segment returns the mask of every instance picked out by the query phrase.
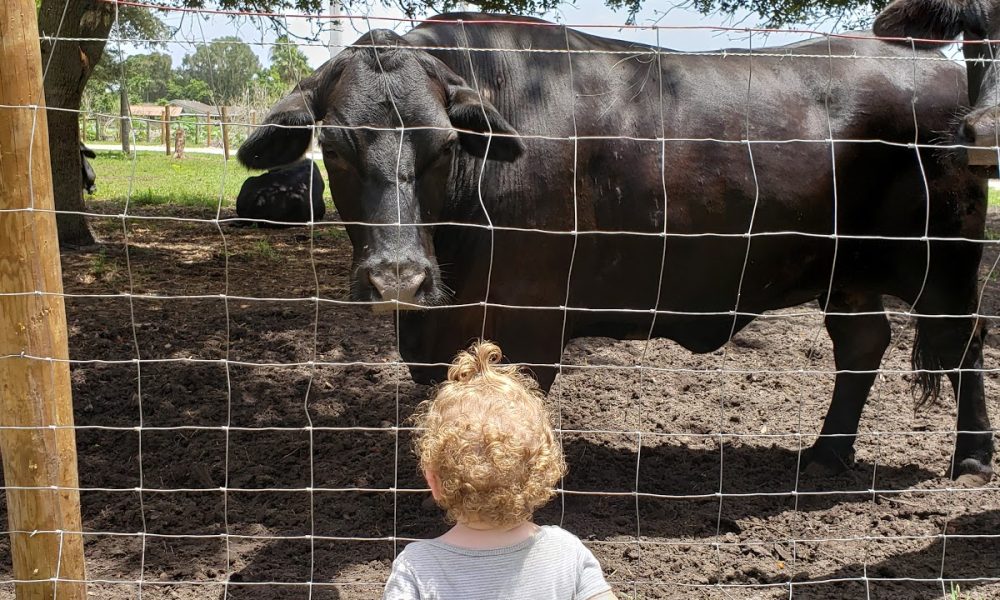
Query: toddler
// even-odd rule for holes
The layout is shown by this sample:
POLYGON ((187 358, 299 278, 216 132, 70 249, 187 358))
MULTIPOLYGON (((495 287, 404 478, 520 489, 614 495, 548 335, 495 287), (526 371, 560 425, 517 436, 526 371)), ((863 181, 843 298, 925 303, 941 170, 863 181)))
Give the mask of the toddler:
POLYGON ((458 354, 448 372, 448 380, 438 387, 433 397, 419 406, 413 421, 424 430, 416 438, 415 449, 432 495, 454 526, 439 538, 410 543, 396 558, 382 600, 494 600, 615 600, 596 559, 576 536, 556 526, 536 526, 532 521, 533 512, 554 496, 554 486, 567 469, 536 381, 512 365, 500 365, 501 351, 495 344, 483 341, 458 354))

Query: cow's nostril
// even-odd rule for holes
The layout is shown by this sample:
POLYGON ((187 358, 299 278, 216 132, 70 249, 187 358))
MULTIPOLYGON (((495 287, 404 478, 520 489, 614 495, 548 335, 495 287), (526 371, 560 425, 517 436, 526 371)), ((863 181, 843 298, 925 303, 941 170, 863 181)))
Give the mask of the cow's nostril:
POLYGON ((411 302, 415 300, 416 296, 426 279, 426 273, 418 271, 413 273, 408 279, 403 282, 400 288, 405 288, 405 295, 402 289, 401 289, 400 299, 408 298, 411 302))
POLYGON ((374 271, 369 271, 368 277, 369 281, 378 293, 381 298, 386 298, 386 292, 391 286, 390 282, 386 281, 385 277, 378 275, 374 271))

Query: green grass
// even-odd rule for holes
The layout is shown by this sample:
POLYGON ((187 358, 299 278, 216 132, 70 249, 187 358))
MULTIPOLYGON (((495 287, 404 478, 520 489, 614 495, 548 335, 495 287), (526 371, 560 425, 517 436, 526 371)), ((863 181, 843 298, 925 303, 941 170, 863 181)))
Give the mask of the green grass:
POLYGON ((259 239, 253 246, 251 255, 269 261, 273 261, 278 260, 279 254, 267 239, 259 239))
POLYGON ((111 269, 109 266, 106 249, 102 247, 92 258, 90 272, 95 278, 99 279, 108 274, 111 269))
POLYGON ((97 192, 92 196, 88 196, 88 200, 129 202, 135 205, 159 205, 166 204, 188 206, 217 207, 221 198, 224 206, 234 205, 240 188, 246 177, 260 173, 248 171, 233 158, 226 162, 221 155, 196 154, 190 153, 183 159, 175 159, 162 152, 138 152, 132 157, 116 151, 97 152, 97 158, 90 160, 96 174, 97 192))
MULTIPOLYGON (((244 180, 249 176, 257 173, 246 170, 233 158, 226 163, 221 155, 196 154, 190 153, 182 161, 166 156, 164 152, 137 152, 133 158, 116 151, 101 151, 91 162, 97 175, 97 193, 87 199, 100 200, 129 201, 136 205, 155 205, 170 204, 188 206, 217 207, 221 196, 224 207, 233 205, 244 180), (132 188, 129 195, 130 181, 132 188)), ((989 206, 1000 207, 1000 189, 989 190, 989 206)), ((329 187, 325 171, 320 163, 320 169, 328 191, 329 187)))
POLYGON ((950 592, 948 596, 948 600, 976 600, 979 595, 972 595, 968 592, 963 592, 959 584, 951 582, 950 592))

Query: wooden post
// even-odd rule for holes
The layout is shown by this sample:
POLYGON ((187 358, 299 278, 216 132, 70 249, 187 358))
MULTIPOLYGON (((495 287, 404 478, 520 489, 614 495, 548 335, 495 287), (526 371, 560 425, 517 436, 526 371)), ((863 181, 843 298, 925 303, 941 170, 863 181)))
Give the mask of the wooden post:
POLYGON ((170 117, 169 106, 164 107, 163 126, 163 139, 165 144, 166 154, 169 158, 171 154, 170 127, 170 117))
POLYGON ((226 105, 221 107, 222 133, 222 140, 225 160, 229 159, 230 152, 228 116, 226 105))
POLYGON ((184 152, 185 148, 185 129, 182 125, 175 129, 174 138, 174 158, 181 159, 185 158, 184 152))
POLYGON ((2 456, 10 536, 16 599, 21 600, 86 600, 86 591, 75 438, 69 376, 67 330, 54 208, 52 179, 35 0, 5 0, 0 3, 0 65, 4 65, 0 89, 0 105, 20 107, 4 110, 4 126, 0 127, 0 358, 0 403, 0 452, 2 456))
POLYGON ((247 129, 247 136, 249 137, 253 133, 254 127, 256 124, 257 111, 255 109, 251 109, 249 115, 249 123, 247 129))
POLYGON ((206 147, 211 147, 212 141, 212 117, 211 113, 206 113, 206 147))
POLYGON ((130 107, 128 102, 127 91, 123 84, 120 89, 120 114, 121 118, 120 125, 120 129, 122 152, 126 154, 130 153, 131 122, 130 115, 130 107))

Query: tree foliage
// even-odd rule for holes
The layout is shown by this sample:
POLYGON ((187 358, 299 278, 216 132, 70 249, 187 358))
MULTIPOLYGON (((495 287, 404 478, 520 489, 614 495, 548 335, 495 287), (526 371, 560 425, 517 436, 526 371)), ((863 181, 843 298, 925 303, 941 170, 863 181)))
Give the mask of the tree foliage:
MULTIPOLYGON (((842 28, 868 27, 873 16, 891 1, 889 0, 685 0, 675 6, 694 9, 706 15, 718 14, 734 17, 741 13, 751 13, 760 16, 767 27, 780 28, 804 24, 808 25, 832 19, 838 22, 842 28)), ((609 7, 627 9, 632 16, 643 6, 643 0, 605 0, 609 7)))
POLYGON ((127 39, 141 46, 154 47, 162 45, 161 41, 169 36, 169 29, 160 18, 157 12, 142 7, 127 5, 118 5, 117 34, 120 39, 127 39))
POLYGON ((184 57, 183 62, 184 76, 193 80, 199 80, 207 83, 214 96, 213 103, 220 104, 231 103, 242 94, 247 84, 260 70, 260 62, 248 44, 233 36, 226 36, 213 40, 209 44, 198 46, 194 52, 184 57))
POLYGON ((274 78, 281 82, 287 87, 289 87, 307 75, 312 71, 308 63, 308 59, 302 51, 294 45, 294 43, 286 33, 277 38, 275 45, 271 49, 269 54, 271 62, 270 70, 274 78))

